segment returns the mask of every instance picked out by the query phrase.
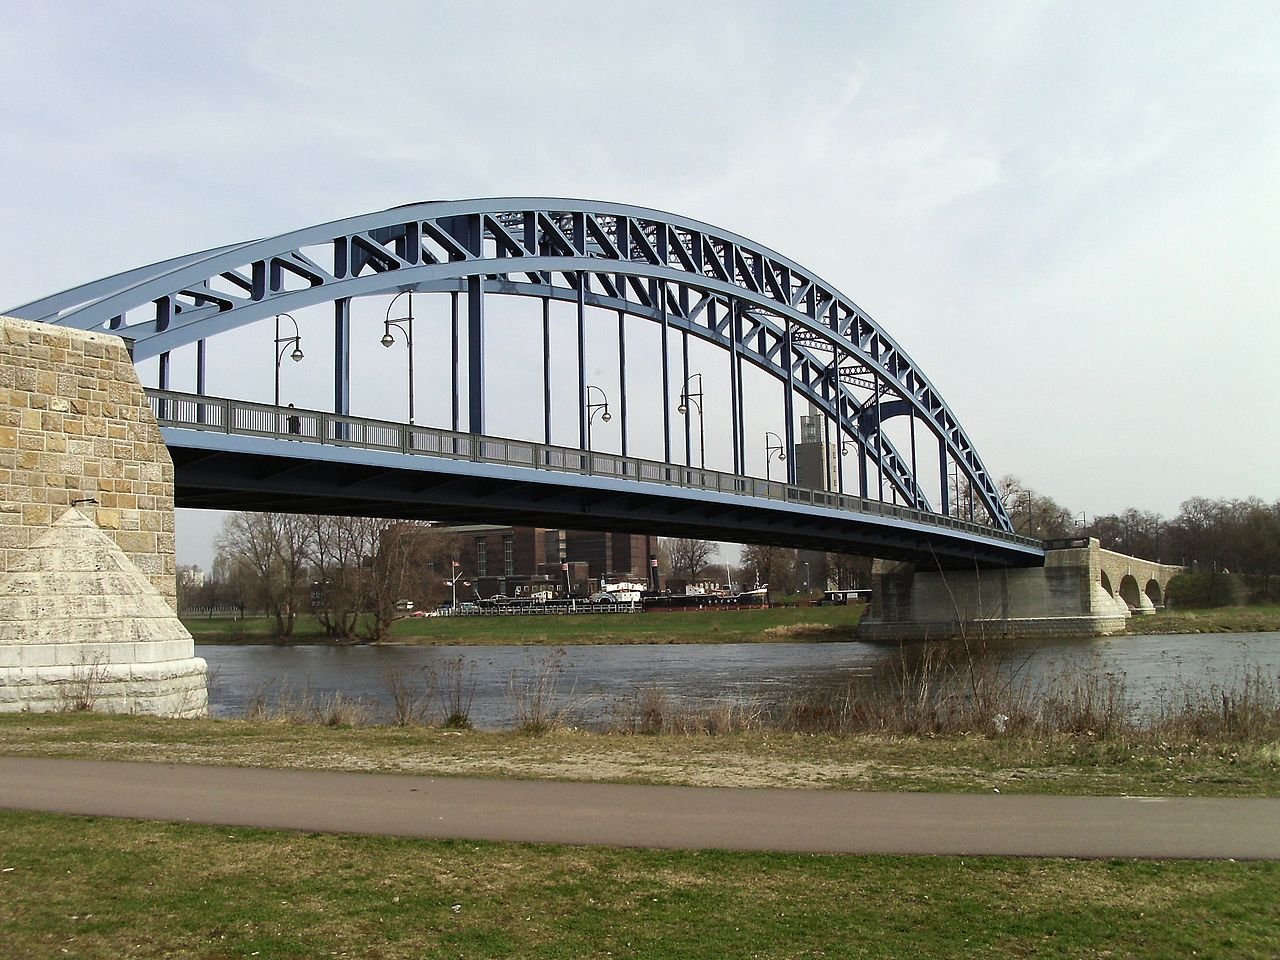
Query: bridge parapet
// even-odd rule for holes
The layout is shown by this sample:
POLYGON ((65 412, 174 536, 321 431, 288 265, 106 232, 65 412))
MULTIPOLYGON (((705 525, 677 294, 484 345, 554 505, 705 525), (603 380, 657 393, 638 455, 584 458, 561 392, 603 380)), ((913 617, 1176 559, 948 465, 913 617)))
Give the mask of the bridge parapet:
POLYGON ((472 434, 421 425, 162 390, 146 391, 176 462, 179 502, 225 509, 284 509, 294 512, 347 513, 363 511, 378 515, 509 522, 518 517, 536 527, 608 522, 621 530, 793 545, 903 557, 934 557, 948 567, 973 564, 1039 564, 1044 557, 1039 541, 965 520, 871 498, 702 468, 516 439, 472 434), (343 474, 298 469, 307 462, 343 464, 343 474), (491 486, 471 498, 465 487, 491 486), (449 498, 432 497, 446 483, 449 498), (194 458, 192 470, 183 469, 188 452, 194 458), (286 497, 287 506, 273 507, 275 497, 286 497), (273 476, 286 478, 273 487, 273 476))

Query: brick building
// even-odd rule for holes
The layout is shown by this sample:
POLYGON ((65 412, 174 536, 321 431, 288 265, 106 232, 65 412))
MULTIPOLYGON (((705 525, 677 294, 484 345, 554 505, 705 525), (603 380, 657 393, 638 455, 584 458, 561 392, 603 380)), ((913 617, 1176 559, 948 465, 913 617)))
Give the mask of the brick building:
POLYGON ((576 595, 587 595, 599 589, 601 579, 646 579, 649 555, 656 550, 656 538, 638 535, 499 525, 443 525, 437 528, 457 539, 457 559, 462 578, 473 585, 465 590, 466 596, 492 597, 499 594, 513 597, 548 590, 563 594, 567 587, 576 595))

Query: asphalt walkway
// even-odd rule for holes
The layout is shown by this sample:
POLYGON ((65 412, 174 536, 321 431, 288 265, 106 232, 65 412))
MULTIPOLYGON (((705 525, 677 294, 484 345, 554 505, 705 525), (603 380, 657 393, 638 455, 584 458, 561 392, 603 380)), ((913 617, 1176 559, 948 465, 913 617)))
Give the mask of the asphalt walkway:
POLYGON ((8 757, 0 757, 0 808, 322 832, 617 846, 878 854, 1021 855, 1082 857, 1280 859, 1280 800, 976 795, 649 786, 509 780, 8 757))

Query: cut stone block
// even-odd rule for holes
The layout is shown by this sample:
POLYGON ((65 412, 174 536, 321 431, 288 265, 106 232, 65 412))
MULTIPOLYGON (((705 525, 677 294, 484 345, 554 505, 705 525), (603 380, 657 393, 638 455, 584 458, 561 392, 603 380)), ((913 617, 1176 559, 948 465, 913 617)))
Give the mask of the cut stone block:
POLYGON ((194 656, 194 640, 152 582, 92 520, 73 507, 65 511, 42 536, 33 542, 0 582, 0 712, 39 712, 76 709, 185 717, 207 716, 207 674, 205 661, 194 656))

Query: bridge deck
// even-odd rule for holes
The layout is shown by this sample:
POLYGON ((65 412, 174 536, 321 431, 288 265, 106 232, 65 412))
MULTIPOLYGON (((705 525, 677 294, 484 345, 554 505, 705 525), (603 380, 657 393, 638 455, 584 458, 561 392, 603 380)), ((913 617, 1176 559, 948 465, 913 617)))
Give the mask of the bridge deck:
POLYGON ((476 521, 490 520, 534 526, 591 528, 793 546, 912 560, 933 565, 1035 566, 1044 563, 1041 542, 951 517, 859 497, 704 469, 531 442, 461 433, 430 427, 165 391, 147 390, 175 464, 178 506, 476 521))

